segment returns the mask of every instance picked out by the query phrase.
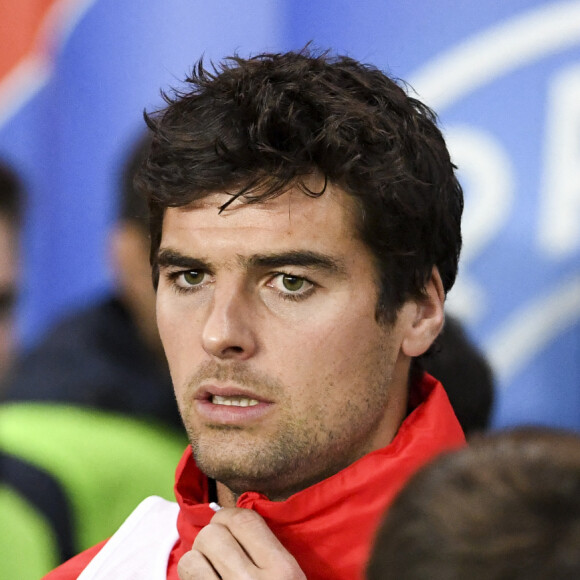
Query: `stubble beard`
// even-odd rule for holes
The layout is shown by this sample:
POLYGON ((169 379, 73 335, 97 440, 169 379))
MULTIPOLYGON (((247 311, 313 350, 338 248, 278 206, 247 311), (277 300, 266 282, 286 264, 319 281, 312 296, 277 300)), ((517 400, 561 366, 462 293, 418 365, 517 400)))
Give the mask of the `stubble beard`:
MULTIPOLYGON (((286 480, 285 474, 298 474, 313 440, 304 432, 303 417, 294 422, 285 416, 278 421, 284 428, 275 428, 266 435, 262 426, 256 428, 225 425, 207 425, 202 428, 188 419, 194 415, 186 402, 180 410, 197 466, 205 475, 222 483, 237 495, 250 490, 262 492, 273 486, 274 482, 286 480)), ((231 382, 248 389, 257 396, 269 400, 274 400, 279 410, 284 407, 283 398, 288 389, 277 380, 258 372, 249 370, 246 365, 231 363, 226 365, 213 362, 208 362, 200 367, 185 388, 185 393, 193 393, 203 380, 215 380, 219 382, 231 382)), ((189 396, 186 400, 194 402, 189 396)))
POLYGON ((198 436, 194 433, 190 433, 190 441, 197 465, 207 476, 223 484, 233 493, 238 496, 247 491, 255 491, 263 494, 273 500, 285 499, 295 491, 304 487, 301 475, 307 466, 312 441, 302 433, 289 429, 265 441, 261 438, 248 436, 240 430, 233 428, 213 428, 209 434, 198 436))
MULTIPOLYGON (((288 392, 288 388, 276 380, 236 365, 222 366, 215 363, 208 363, 202 367, 188 383, 187 392, 192 392, 203 379, 211 378, 221 381, 232 381, 241 386, 248 387, 258 396, 276 399, 278 417, 275 428, 266 435, 259 427, 255 433, 250 429, 224 425, 199 428, 188 421, 191 411, 185 407, 181 412, 197 466, 207 476, 223 484, 236 496, 248 491, 255 491, 263 494, 273 501, 283 501, 293 494, 335 474, 355 461, 371 449, 361 449, 357 437, 351 434, 360 433, 362 438, 382 416, 380 400, 388 398, 385 393, 390 378, 382 377, 371 396, 354 404, 352 400, 348 422, 330 430, 324 417, 329 411, 322 405, 308 417, 296 417, 284 405, 281 394, 288 392), (351 435, 344 437, 345 429, 351 435), (353 409, 357 405, 361 408, 353 409)), ((332 385, 328 385, 326 396, 332 397, 332 385)))

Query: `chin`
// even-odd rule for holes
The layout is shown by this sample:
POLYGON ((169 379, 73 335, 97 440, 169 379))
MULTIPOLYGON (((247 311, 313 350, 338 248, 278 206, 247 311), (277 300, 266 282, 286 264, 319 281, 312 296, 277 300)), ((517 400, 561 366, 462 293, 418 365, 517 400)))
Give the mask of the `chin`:
MULTIPOLYGON (((240 457, 239 453, 232 455, 225 453, 214 454, 197 453, 194 447, 194 456, 198 467, 206 476, 224 485, 234 494, 238 496, 245 492, 251 491, 263 494, 271 500, 276 501, 284 500, 296 491, 303 489, 304 485, 283 476, 282 471, 278 466, 265 461, 259 461, 260 454, 253 450, 251 455, 240 457)), ((293 476, 300 472, 293 469, 291 472, 293 476)))

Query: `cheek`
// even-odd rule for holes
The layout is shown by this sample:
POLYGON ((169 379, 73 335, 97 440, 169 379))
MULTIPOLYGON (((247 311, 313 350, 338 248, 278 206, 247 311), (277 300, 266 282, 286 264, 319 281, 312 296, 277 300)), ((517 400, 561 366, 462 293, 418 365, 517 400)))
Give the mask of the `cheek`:
POLYGON ((279 352, 285 353, 284 359, 281 363, 288 374, 314 386, 308 396, 315 397, 317 391, 324 387, 330 395, 340 392, 347 397, 351 396, 353 383, 367 380, 368 376, 387 371, 389 355, 385 351, 394 347, 388 344, 387 336, 372 320, 365 323, 358 317, 350 316, 328 324, 319 324, 314 327, 310 326, 296 335, 296 341, 285 341, 285 347, 280 347, 279 352))
POLYGON ((186 366, 193 356, 195 343, 195 325, 189 317, 173 307, 171 302, 165 299, 163 295, 158 295, 156 305, 157 324, 161 340, 169 366, 174 385, 180 385, 182 377, 186 376, 188 370, 186 366))

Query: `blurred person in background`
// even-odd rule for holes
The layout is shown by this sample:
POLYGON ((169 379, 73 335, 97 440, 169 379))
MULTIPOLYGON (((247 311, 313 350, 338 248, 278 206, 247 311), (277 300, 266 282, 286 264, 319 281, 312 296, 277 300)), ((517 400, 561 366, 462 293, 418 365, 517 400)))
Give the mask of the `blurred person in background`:
POLYGON ((4 163, 0 162, 0 397, 3 391, 2 385, 12 362, 15 352, 15 307, 17 294, 19 261, 19 238, 21 217, 23 201, 23 191, 19 180, 11 169, 4 163))
MULTIPOLYGON (((186 442, 181 430, 175 429, 179 419, 156 333, 150 333, 153 297, 147 255, 146 225, 137 225, 144 212, 131 195, 132 166, 126 170, 122 214, 112 235, 112 255, 122 263, 127 276, 135 276, 134 286, 144 289, 125 298, 133 286, 119 279, 122 298, 112 298, 68 320, 32 352, 23 354, 8 377, 0 408, 0 577, 35 580, 74 554, 111 535, 137 503, 151 494, 172 498, 173 470, 186 442), (146 324, 132 322, 142 318, 146 324), (147 273, 139 278, 139 269, 147 273)), ((21 191, 14 173, 0 167, 0 314, 2 370, 7 367, 13 352, 13 306, 17 292, 17 240, 21 191)), ((139 155, 144 143, 140 143, 135 155, 139 155)))
MULTIPOLYGON (((0 426, 0 577, 34 580, 72 552, 71 545, 67 544, 69 535, 65 529, 68 520, 66 503, 58 482, 46 473, 20 458, 4 452, 0 426), (51 521, 52 509, 45 510, 49 505, 61 512, 59 520, 63 525, 51 521), (57 528, 62 532, 62 546, 59 542, 57 528)), ((2 399, 4 381, 12 363, 16 351, 15 308, 18 292, 18 278, 20 249, 19 238, 22 216, 24 192, 21 181, 14 171, 4 162, 0 162, 0 400, 2 399)))
MULTIPOLYGON (((71 537, 68 501, 59 482, 48 473, 20 457, 6 451, 3 427, 0 423, 0 577, 34 580, 63 559, 74 553, 71 537)), ((19 239, 23 217, 24 191, 20 177, 5 162, 0 162, 0 405, 4 394, 4 382, 16 355, 16 339, 15 308, 19 291, 19 268, 20 248, 19 239)), ((0 406, 0 422, 4 408, 0 406)))
POLYGON ((145 200, 134 191, 132 175, 149 146, 148 136, 143 136, 135 145, 123 172, 118 203, 119 211, 110 235, 109 256, 115 283, 113 293, 95 304, 69 314, 52 328, 41 342, 20 357, 7 380, 6 399, 10 401, 46 401, 72 404, 145 418, 152 418, 177 429, 182 429, 174 397, 168 369, 155 322, 155 295, 152 287, 149 263, 148 211, 145 200))
POLYGON ((515 430, 474 437, 468 447, 441 456, 417 472, 394 500, 377 535, 367 573, 367 580, 403 579, 408 580, 569 580, 580 578, 580 437, 575 434, 546 428, 519 428, 515 430))

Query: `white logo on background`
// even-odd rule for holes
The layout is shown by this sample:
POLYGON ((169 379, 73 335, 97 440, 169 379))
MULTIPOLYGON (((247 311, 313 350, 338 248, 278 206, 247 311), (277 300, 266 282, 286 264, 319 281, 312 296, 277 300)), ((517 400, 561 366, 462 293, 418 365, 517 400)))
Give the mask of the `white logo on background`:
MULTIPOLYGON (((549 3, 508 20, 462 43, 433 60, 411 77, 410 83, 424 101, 440 113, 474 91, 517 69, 546 57, 580 45, 580 1, 549 3)), ((551 260, 565 260, 580 249, 580 65, 573 65, 556 72, 551 78, 545 117, 546 142, 543 152, 544 163, 541 181, 537 231, 538 250, 551 260)), ((493 135, 471 126, 448 127, 446 134, 452 156, 461 169, 466 195, 463 264, 467 264, 480 255, 511 218, 516 185, 509 153, 493 135)), ((568 280, 556 280, 551 292, 538 296, 509 315, 485 342, 484 347, 501 383, 506 383, 555 338, 580 320, 580 276, 573 273, 568 280)), ((450 307, 467 322, 474 324, 488 313, 485 288, 466 276, 460 276, 451 296, 450 307)))

